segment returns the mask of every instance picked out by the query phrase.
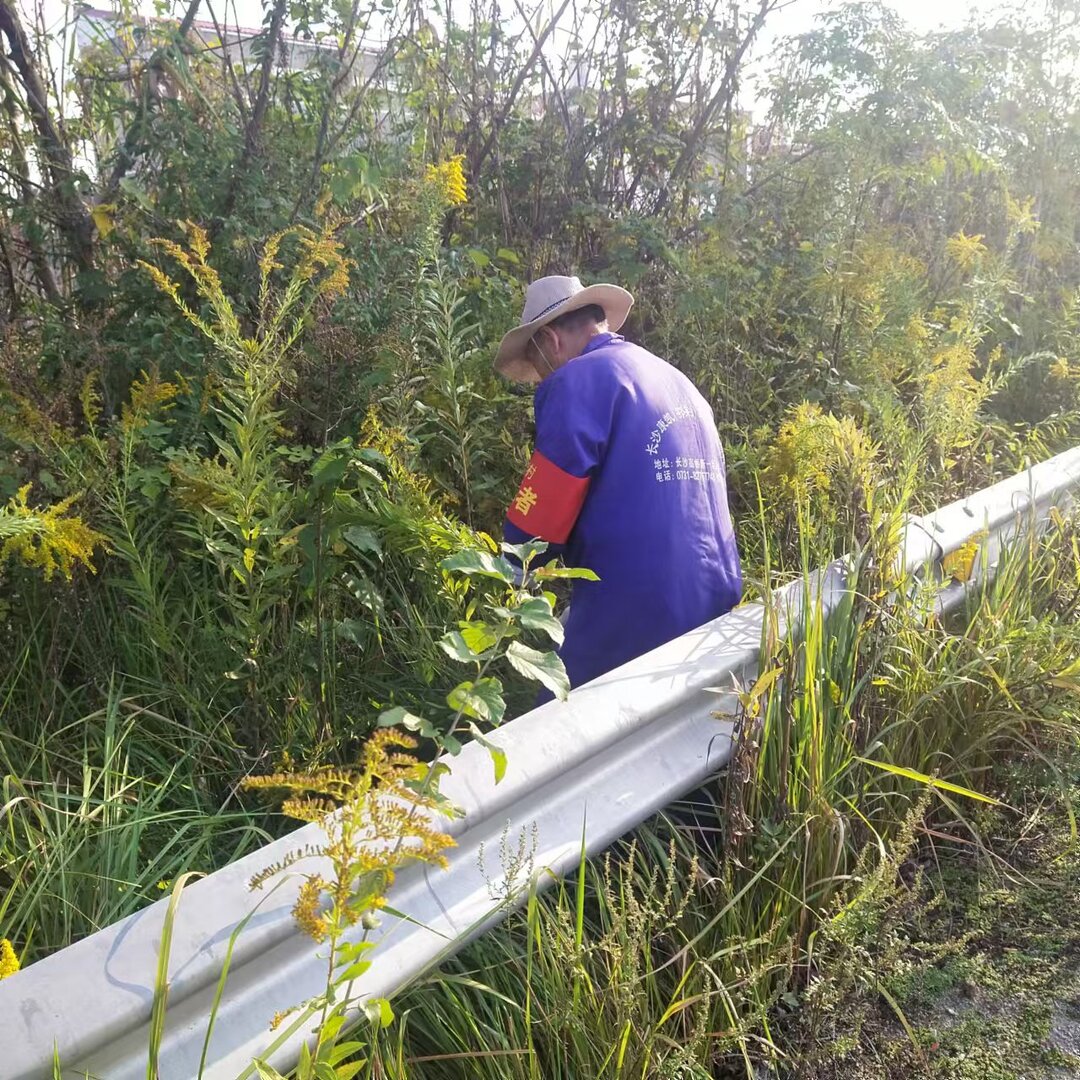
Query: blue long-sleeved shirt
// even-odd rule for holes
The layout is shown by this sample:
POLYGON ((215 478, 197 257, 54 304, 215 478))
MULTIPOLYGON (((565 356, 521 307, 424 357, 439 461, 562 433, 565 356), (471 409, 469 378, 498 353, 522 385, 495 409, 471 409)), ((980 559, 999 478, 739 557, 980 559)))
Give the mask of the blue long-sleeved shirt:
POLYGON ((561 654, 573 687, 582 684, 730 610, 741 599, 741 568, 728 505, 724 456, 710 407, 685 375, 657 357, 613 333, 596 334, 581 355, 547 377, 536 389, 536 451, 508 514, 504 534, 511 544, 541 538, 570 565, 594 570, 599 582, 576 581, 561 654))

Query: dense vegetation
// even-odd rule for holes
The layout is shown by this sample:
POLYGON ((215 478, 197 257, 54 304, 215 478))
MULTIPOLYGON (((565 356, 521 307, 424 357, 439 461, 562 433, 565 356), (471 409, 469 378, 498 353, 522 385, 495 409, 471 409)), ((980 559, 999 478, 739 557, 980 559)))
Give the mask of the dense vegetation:
POLYGON ((884 610, 866 598, 865 576, 827 621, 810 611, 805 633, 762 651, 782 678, 763 677, 748 694, 739 743, 713 808, 695 808, 709 842, 693 842, 685 827, 689 806, 646 824, 635 837, 484 938, 396 1003, 402 1021, 375 1064, 391 1077, 567 1078, 588 1076, 709 1077, 1053 1077, 1053 1065, 1077 1068, 1077 1046, 1045 1047, 1056 977, 1063 1007, 1073 1001, 1080 956, 1071 910, 1079 887, 1075 817, 1080 561, 1061 552, 1074 536, 1067 528, 1040 550, 1022 545, 1009 556, 998 578, 943 624, 929 617, 926 594, 884 610), (916 763, 968 788, 927 787, 893 771, 916 763), (929 1008, 950 993, 969 1030, 952 1032, 949 1016, 929 1008), (990 1041, 994 1021, 1011 1023, 1011 1037, 990 1041))
MULTIPOLYGON (((773 51, 761 87, 771 111, 756 123, 738 106, 761 27, 781 17, 773 0, 746 9, 699 0, 520 8, 268 1, 263 28, 240 47, 221 47, 213 9, 194 0, 173 19, 95 22, 77 49, 74 8, 59 33, 0 1, 0 582, 1 933, 27 963, 139 907, 185 870, 219 866, 282 828, 243 778, 303 763, 354 763, 379 714, 398 705, 431 718, 428 741, 446 737, 461 669, 439 642, 476 618, 478 587, 442 564, 462 551, 488 552, 528 451, 530 400, 489 373, 494 344, 518 316, 523 282, 547 271, 618 281, 637 295, 627 334, 683 368, 711 399, 727 451, 732 500, 751 592, 840 551, 887 546, 899 508, 927 509, 1075 443, 1080 435, 1080 119, 1074 90, 1080 31, 1071 2, 921 38, 877 4, 847 4, 773 51), (288 65, 293 33, 314 43, 306 66, 288 65)), ((929 635, 917 611, 888 624, 862 609, 844 645, 906 676, 865 703, 866 739, 891 715, 907 725, 876 755, 980 787, 1002 744, 1035 737, 1031 720, 1076 715, 1023 692, 1068 668, 1076 605, 1064 595, 1075 541, 1065 532, 1052 552, 1024 562, 1043 593, 983 598, 994 618, 929 635), (983 744, 962 733, 999 707, 1010 719, 983 744), (911 718, 945 698, 932 733, 911 718)), ((700 1017, 688 1006, 680 1051, 704 1069, 715 1048, 698 1030, 747 1030, 778 1000, 829 888, 804 909, 690 904, 687 864, 659 846, 610 874, 674 875, 665 896, 720 941, 762 939, 739 964, 760 974, 700 1017)), ((881 792, 851 755, 867 744, 837 749, 833 785, 779 818, 858 804, 871 826, 834 844, 809 825, 803 855, 783 862, 787 890, 858 854, 871 833, 887 838, 884 876, 912 837, 911 786, 881 792)), ((739 820, 770 823, 785 780, 776 771, 738 806, 739 820)), ((589 1055, 619 1046, 632 996, 615 1000, 589 1055)), ((511 715, 533 692, 516 668, 502 666, 511 715)), ((519 1021, 507 1016, 471 1033, 482 1046, 519 1021)), ((632 1046, 638 1074, 671 1038, 632 1046)), ((745 859, 709 871, 733 889, 745 859)), ((758 846, 789 842, 787 825, 755 835, 758 846)), ((432 1050, 421 1011, 406 1030, 432 1050)), ((585 1075, 600 1062, 569 1060, 565 1075, 585 1075)), ((831 685, 863 687, 851 665, 831 685)), ((557 906, 533 914, 564 932, 557 906)), ((583 1039, 596 1017, 570 1016, 583 1039)), ((627 895, 605 878, 596 895, 627 895)))

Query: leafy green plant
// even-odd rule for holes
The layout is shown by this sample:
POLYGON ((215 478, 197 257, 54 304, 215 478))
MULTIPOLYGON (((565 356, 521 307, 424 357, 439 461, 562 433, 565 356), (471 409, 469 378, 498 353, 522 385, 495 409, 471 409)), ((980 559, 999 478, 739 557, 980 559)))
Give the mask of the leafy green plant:
POLYGON ((477 367, 487 368, 486 358, 479 356, 477 323, 469 317, 463 300, 446 280, 440 267, 435 276, 421 288, 419 304, 420 341, 428 360, 414 405, 421 419, 414 432, 426 473, 440 479, 446 492, 459 503, 463 518, 470 527, 478 524, 474 503, 489 495, 502 479, 492 436, 496 430, 496 417, 489 401, 476 385, 477 367))
POLYGON ((493 762, 496 783, 505 775, 506 754, 486 738, 485 732, 499 725, 507 714, 502 681, 489 673, 497 662, 503 662, 526 679, 537 681, 561 700, 569 694, 570 686, 562 661, 552 649, 538 650, 521 640, 532 633, 557 646, 563 642, 563 626, 554 615, 556 597, 542 588, 545 582, 566 578, 596 578, 592 571, 556 566, 533 567, 534 560, 546 550, 547 544, 536 541, 523 545, 503 545, 504 552, 517 560, 520 570, 492 550, 467 550, 442 561, 442 571, 494 584, 494 591, 482 590, 468 603, 466 618, 444 636, 439 645, 452 660, 474 667, 475 677, 460 682, 445 698, 453 717, 443 731, 430 720, 412 714, 400 706, 381 714, 379 725, 401 725, 434 742, 439 749, 456 755, 462 747, 458 734, 464 730, 488 750, 493 762))
POLYGON ((212 315, 208 320, 187 305, 176 283, 156 267, 143 264, 160 288, 173 299, 187 320, 208 338, 227 365, 212 405, 220 424, 214 458, 177 457, 171 464, 196 519, 195 536, 217 565, 226 611, 231 613, 238 664, 233 677, 247 679, 255 694, 259 664, 272 627, 274 610, 289 596, 290 578, 296 573, 295 539, 289 535, 294 508, 275 453, 280 414, 275 407, 290 356, 313 306, 340 294, 348 284, 348 263, 328 231, 318 234, 299 228, 270 238, 260 258, 259 302, 253 334, 247 335, 211 264, 208 236, 196 226, 189 225, 190 249, 163 240, 160 245, 187 272, 212 315), (271 289, 271 275, 282 267, 277 257, 288 240, 296 240, 300 253, 279 297, 271 289))

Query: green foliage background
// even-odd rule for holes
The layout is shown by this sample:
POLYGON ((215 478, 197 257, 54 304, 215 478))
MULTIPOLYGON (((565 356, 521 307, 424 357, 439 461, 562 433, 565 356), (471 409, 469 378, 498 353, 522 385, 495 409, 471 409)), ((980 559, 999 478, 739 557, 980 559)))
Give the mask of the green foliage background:
MULTIPOLYGON (((123 13, 63 55, 9 0, 0 1, 0 495, 8 499, 0 607, 0 767, 9 811, 0 848, 0 927, 32 957, 132 911, 180 868, 210 868, 260 842, 272 826, 239 780, 297 761, 350 761, 380 712, 396 705, 447 717, 446 689, 458 680, 439 642, 446 628, 474 619, 479 589, 439 566, 463 548, 489 552, 528 451, 529 399, 490 374, 494 344, 515 321, 525 281, 548 272, 623 282, 638 296, 627 334, 684 369, 711 399, 723 440, 751 592, 772 576, 866 542, 879 517, 904 502, 927 509, 1074 443, 1080 430, 1079 128, 1073 73, 1080 51, 1073 4, 921 38, 880 5, 848 4, 775 52, 767 87, 772 112, 756 125, 737 107, 748 51, 776 5, 722 10, 701 0, 590 1, 553 37, 543 17, 493 19, 490 12, 273 1, 242 57, 192 37, 197 5, 150 22, 123 13), (93 566, 43 580, 41 559, 75 541, 32 511, 74 497, 70 510, 96 537, 93 566), (286 25, 319 46, 298 71, 283 63, 286 25)), ((510 688, 512 713, 530 700, 525 685, 510 688)))

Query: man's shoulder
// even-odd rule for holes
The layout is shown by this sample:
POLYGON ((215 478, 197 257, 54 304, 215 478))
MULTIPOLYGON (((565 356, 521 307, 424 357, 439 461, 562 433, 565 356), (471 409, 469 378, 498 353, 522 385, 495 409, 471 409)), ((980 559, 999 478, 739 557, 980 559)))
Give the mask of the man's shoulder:
POLYGON ((548 408, 602 407, 615 408, 619 401, 682 399, 700 396, 690 380, 674 366, 641 346, 620 338, 595 348, 559 369, 540 384, 536 398, 537 408, 548 408))
POLYGON ((641 346, 619 338, 592 350, 567 365, 557 373, 571 383, 618 386, 633 383, 663 370, 676 371, 671 365, 641 346))
POLYGON ((700 397, 700 393, 690 379, 673 364, 643 347, 634 343, 622 341, 597 351, 597 356, 603 366, 607 379, 630 390, 634 398, 638 399, 642 394, 654 400, 668 398, 687 399, 700 397))

